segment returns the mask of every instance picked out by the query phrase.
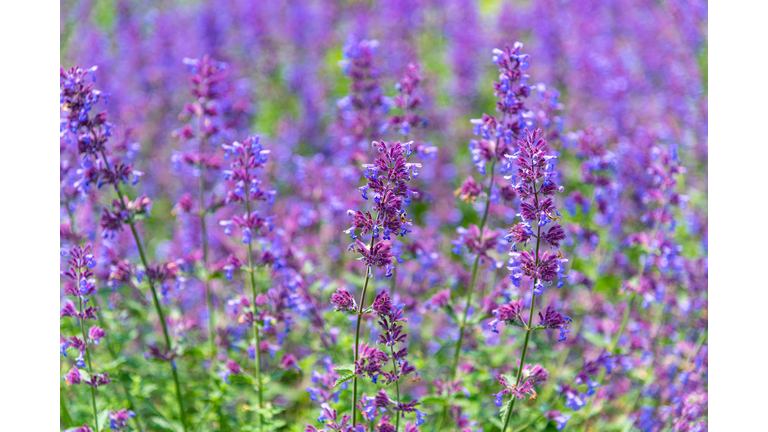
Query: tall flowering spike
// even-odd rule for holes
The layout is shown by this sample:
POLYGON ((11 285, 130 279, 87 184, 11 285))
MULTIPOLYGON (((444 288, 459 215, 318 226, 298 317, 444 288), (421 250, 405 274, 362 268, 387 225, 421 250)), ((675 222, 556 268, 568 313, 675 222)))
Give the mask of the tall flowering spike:
MULTIPOLYGON (((136 226, 137 221, 148 214, 152 207, 152 201, 144 195, 132 201, 125 196, 120 186, 130 182, 133 186, 144 173, 133 170, 130 160, 134 158, 136 149, 121 142, 109 148, 105 145, 112 134, 112 127, 107 121, 106 111, 93 115, 92 108, 102 94, 93 87, 95 67, 87 71, 77 68, 66 70, 60 67, 60 104, 62 112, 67 113, 62 120, 63 143, 74 147, 73 151, 82 156, 81 169, 77 172, 83 176, 74 183, 83 194, 89 194, 93 184, 100 188, 105 184, 111 184, 117 197, 112 202, 111 208, 103 208, 100 223, 103 229, 102 238, 110 239, 128 223, 145 273, 149 275, 148 280, 152 298, 162 329, 166 353, 163 357, 170 360, 174 355, 168 326, 157 293, 156 286, 162 283, 154 280, 150 273, 151 266, 136 226), (78 113, 76 121, 72 110, 78 113), (72 141, 73 134, 77 141, 72 141)), ((175 363, 170 362, 182 428, 187 430, 181 390, 175 363)), ((96 421, 95 388, 111 381, 107 374, 92 374, 89 365, 90 379, 83 381, 92 387, 92 405, 96 421)), ((96 318, 95 308, 89 306, 81 311, 81 332, 84 345, 87 340, 82 318, 96 318)), ((138 283, 142 283, 142 270, 136 273, 138 283)), ((100 332, 95 330, 93 342, 99 341, 100 332)), ((83 285, 81 280, 79 290, 87 289, 88 284, 83 285)), ((168 287, 163 284, 163 291, 168 287)))
POLYGON ((414 112, 420 105, 422 101, 421 97, 417 94, 418 88, 421 82, 420 69, 418 64, 410 63, 407 67, 405 74, 397 84, 398 95, 395 96, 394 101, 395 106, 400 109, 401 114, 397 115, 393 115, 385 125, 385 129, 388 127, 396 127, 398 133, 405 136, 410 135, 412 128, 426 125, 427 120, 419 116, 414 112))
MULTIPOLYGON (((231 159, 230 169, 224 170, 223 175, 228 187, 226 203, 240 203, 266 201, 271 205, 274 201, 277 193, 273 190, 265 190, 261 188, 261 183, 256 174, 257 169, 262 168, 266 162, 270 151, 263 148, 259 142, 260 136, 249 136, 242 144, 236 141, 231 144, 222 144, 225 151, 225 159, 231 159)), ((232 235, 232 228, 237 228, 240 232, 243 244, 250 244, 253 237, 263 236, 265 232, 273 229, 275 216, 260 216, 259 212, 255 211, 235 216, 230 220, 223 220, 219 222, 224 229, 224 234, 232 235)))
POLYGON ((88 306, 89 297, 95 295, 97 291, 94 269, 97 263, 91 251, 90 245, 83 247, 77 245, 68 251, 67 269, 62 273, 66 280, 64 284, 64 293, 77 299, 78 308, 68 299, 60 314, 61 317, 78 317, 80 332, 80 337, 72 336, 66 340, 62 337, 60 352, 66 357, 67 348, 73 348, 77 350, 78 356, 75 360, 75 366, 63 377, 68 385, 76 385, 82 382, 90 386, 92 407, 95 425, 98 425, 97 411, 95 399, 96 388, 111 382, 108 373, 98 374, 94 373, 92 365, 90 344, 97 345, 102 337, 106 337, 106 332, 98 326, 92 325, 86 334, 86 320, 97 320, 97 307, 88 306), (83 378, 78 368, 86 368, 87 364, 88 378, 83 378))
POLYGON ((504 156, 510 153, 515 142, 522 135, 524 130, 533 126, 532 114, 526 103, 525 99, 530 95, 531 89, 527 82, 530 76, 523 72, 529 68, 529 54, 521 54, 522 43, 516 42, 512 48, 498 49, 493 49, 493 63, 499 67, 499 74, 498 81, 493 84, 496 98, 497 112, 501 113, 501 118, 486 114, 478 119, 472 119, 473 133, 481 139, 471 140, 469 148, 474 162, 480 174, 486 174, 486 164, 491 161, 500 162, 499 173, 506 174, 510 168, 508 164, 503 163, 504 156))
MULTIPOLYGON (((202 60, 185 58, 184 62, 192 74, 190 91, 193 101, 186 104, 178 118, 188 123, 172 134, 188 145, 182 155, 174 154, 174 160, 180 159, 187 165, 191 167, 192 177, 197 177, 197 213, 199 225, 193 223, 191 218, 181 216, 182 225, 186 231, 198 231, 199 249, 202 253, 200 265, 204 271, 198 273, 205 287, 208 322, 208 336, 210 347, 210 359, 216 359, 214 294, 211 288, 209 273, 209 236, 207 224, 207 215, 214 212, 221 204, 222 200, 209 192, 210 183, 212 179, 211 172, 217 172, 221 167, 221 161, 218 155, 209 151, 210 144, 218 137, 222 114, 221 99, 225 91, 225 83, 227 64, 214 61, 206 55, 202 60)), ((178 204, 182 215, 189 212, 192 206, 191 195, 184 194, 178 204)), ((192 181, 184 184, 194 184, 192 181)))
MULTIPOLYGON (((76 67, 69 70, 60 67, 60 108, 62 115, 60 122, 60 132, 64 143, 72 148, 72 152, 80 156, 80 167, 77 171, 78 176, 74 181, 72 186, 84 195, 89 194, 93 185, 99 188, 106 184, 111 184, 116 190, 119 184, 135 184, 144 173, 133 169, 133 164, 117 159, 110 161, 99 158, 109 153, 106 143, 113 134, 114 126, 109 122, 106 111, 94 113, 94 109, 100 100, 106 100, 106 95, 94 88, 96 66, 86 70, 76 67)), ((117 208, 118 214, 125 209, 117 208)))
MULTIPOLYGON (((263 237, 267 232, 273 230, 275 216, 262 216, 253 207, 260 201, 266 201, 270 206, 274 203, 276 192, 262 189, 256 171, 264 166, 270 151, 262 148, 259 135, 249 136, 242 144, 236 141, 231 144, 222 144, 226 160, 231 160, 230 169, 224 170, 223 177, 226 182, 227 194, 226 203, 244 207, 245 213, 233 216, 231 220, 223 220, 219 222, 224 229, 224 234, 231 235, 234 227, 240 232, 242 244, 246 245, 246 269, 249 276, 252 299, 241 302, 246 309, 238 322, 250 324, 254 340, 253 345, 248 347, 249 355, 254 361, 256 376, 255 385, 257 392, 259 406, 263 408, 263 385, 261 375, 261 353, 266 346, 273 354, 280 346, 271 347, 268 341, 264 339, 265 347, 261 341, 262 335, 276 334, 279 346, 282 339, 279 332, 273 328, 273 323, 282 317, 279 310, 279 301, 268 298, 267 293, 259 292, 256 282, 256 265, 264 265, 263 277, 269 277, 269 271, 266 266, 274 263, 276 268, 280 265, 269 251, 265 250, 259 262, 255 262, 252 243, 255 238, 263 237), (267 308, 268 299, 272 301, 275 310, 271 311, 267 308)), ((235 268, 240 267, 240 261, 233 256, 229 261, 228 278, 235 268)), ((261 424, 264 420, 264 416, 261 412, 258 417, 261 424)), ((287 333, 289 323, 285 320, 287 333)))
POLYGON ((102 98, 106 100, 106 95, 94 88, 97 65, 85 70, 77 67, 67 70, 62 67, 60 69, 60 104, 62 115, 60 122, 60 132, 69 143, 74 138, 78 152, 94 159, 105 149, 105 144, 112 133, 113 125, 108 122, 106 111, 95 114, 91 111, 102 98))
MULTIPOLYGON (((527 324, 516 314, 517 308, 504 308, 511 318, 508 322, 525 328, 526 333, 520 363, 524 365, 531 331, 541 329, 560 329, 560 341, 564 341, 571 319, 558 313, 550 306, 544 314, 539 313, 540 321, 539 326, 533 327, 533 321, 536 297, 544 293, 544 283, 551 285, 556 283, 558 288, 563 286, 567 277, 565 267, 568 260, 563 257, 559 247, 566 235, 558 221, 563 218, 555 206, 554 195, 564 190, 556 184, 557 177, 555 167, 557 156, 548 153, 547 142, 543 137, 540 129, 532 130, 526 127, 527 115, 518 109, 519 97, 527 96, 530 91, 525 84, 525 76, 519 71, 527 69, 528 56, 519 54, 520 44, 515 44, 515 50, 494 50, 493 62, 500 65, 500 83, 495 84, 497 96, 505 95, 497 104, 498 110, 505 113, 505 118, 517 119, 510 126, 510 131, 519 135, 517 151, 503 155, 508 159, 506 178, 511 180, 511 184, 520 200, 518 217, 522 220, 511 228, 506 238, 512 244, 508 265, 512 284, 521 289, 524 279, 528 280, 532 289, 531 303, 527 324), (516 93, 513 81, 516 77, 524 80, 516 93), (534 242, 536 247, 531 250, 518 250, 518 245, 525 247, 534 242), (558 250, 543 251, 547 247, 558 250)), ((525 369, 521 367, 512 386, 506 388, 513 397, 502 410, 504 421, 502 432, 506 432, 516 399, 529 395, 534 400, 536 396, 534 385, 538 379, 526 376, 525 369)), ((496 395, 496 404, 501 407, 503 392, 496 395)), ((501 312, 500 308, 497 312, 497 322, 501 312)))
MULTIPOLYGON (((408 182, 418 176, 419 163, 410 163, 406 161, 412 152, 411 143, 387 143, 383 141, 374 141, 371 145, 379 151, 379 157, 371 164, 363 164, 364 176, 368 182, 360 189, 364 199, 372 201, 371 211, 375 213, 375 218, 370 212, 352 211, 348 213, 354 218, 352 227, 344 231, 355 240, 347 249, 359 253, 361 261, 367 266, 367 272, 357 311, 357 323, 355 337, 355 364, 366 361, 360 358, 359 332, 368 284, 373 272, 373 268, 386 269, 385 277, 391 277, 395 268, 392 250, 392 237, 403 236, 412 231, 408 228, 411 223, 404 208, 416 192, 408 187, 408 182)), ((386 377, 390 381, 396 381, 401 374, 414 370, 405 363, 397 365, 397 360, 406 354, 399 355, 391 351, 396 370, 386 377)), ((352 304, 345 291, 340 290, 331 297, 338 310, 346 310, 352 304)), ((394 309, 389 298, 385 298, 380 294, 374 303, 374 310, 379 314, 388 315, 389 309, 394 309)), ((394 332, 391 336, 399 342, 404 341, 405 335, 395 328, 393 318, 389 317, 383 321, 388 329, 394 332)), ((355 374, 353 385, 353 425, 357 425, 357 378, 359 374, 355 374)), ((381 365, 378 361, 366 363, 373 369, 367 373, 374 379, 378 379, 381 365)), ((383 352, 383 358, 384 363, 389 358, 383 352)))
MULTIPOLYGON (((492 60, 499 70, 498 81, 493 83, 494 93, 498 117, 484 113, 481 118, 471 119, 472 133, 479 138, 470 140, 469 147, 473 162, 479 173, 483 175, 488 174, 487 165, 491 166, 486 195, 487 199, 484 213, 479 226, 470 226, 469 230, 462 227, 458 228, 459 238, 454 241, 454 253, 459 254, 465 245, 475 256, 463 317, 459 324, 459 339, 454 353, 453 378, 458 367, 458 361, 471 306, 471 302, 477 275, 478 264, 481 260, 490 262, 493 269, 502 265, 489 254, 491 250, 499 248, 500 233, 486 227, 491 202, 500 203, 514 203, 520 193, 512 187, 508 186, 494 188, 495 174, 507 175, 513 169, 506 157, 513 152, 515 142, 519 140, 527 128, 533 126, 533 115, 525 103, 532 90, 527 83, 529 76, 523 72, 529 68, 529 55, 521 53, 522 43, 516 42, 512 48, 494 49, 492 60)), ((470 176, 454 194, 471 203, 484 191, 470 176)), ((528 225, 512 229, 506 239, 522 243, 527 243, 534 234, 528 225)), ((502 319, 498 317, 490 323, 492 332, 497 332, 496 327, 500 321, 504 321, 512 325, 525 326, 523 319, 502 319)), ((523 273, 521 269, 522 259, 510 264, 510 268, 515 268, 513 282, 518 287, 523 273)), ((493 311, 493 305, 486 310, 493 311)), ((515 315, 521 315, 519 309, 515 315)), ((508 308, 501 308, 503 312, 508 308)))
POLYGON ((370 212, 349 212, 353 217, 353 226, 344 232, 356 241, 348 249, 359 253, 366 266, 373 266, 387 269, 387 277, 391 274, 393 260, 390 243, 383 240, 391 240, 393 236, 403 236, 412 231, 408 228, 411 224, 404 207, 410 203, 411 197, 417 193, 408 187, 408 182, 418 176, 418 170, 423 166, 419 163, 409 163, 406 158, 411 155, 411 143, 388 143, 381 141, 372 143, 380 154, 373 164, 363 164, 364 173, 367 183, 361 187, 363 198, 372 200, 372 211, 376 213, 375 219, 370 212), (372 246, 368 246, 357 237, 372 235, 372 246))
POLYGON ((379 82, 380 78, 380 72, 376 64, 376 57, 379 44, 378 40, 359 40, 352 33, 342 47, 343 60, 339 62, 343 73, 351 79, 349 95, 336 102, 340 112, 340 118, 337 126, 339 130, 341 145, 345 152, 354 159, 361 158, 368 142, 379 139, 384 122, 384 115, 388 110, 390 102, 385 96, 379 82))
POLYGON ((510 277, 518 288, 524 275, 532 279, 534 292, 539 295, 543 293, 543 282, 550 284, 557 282, 558 288, 563 286, 567 277, 565 273, 565 266, 568 260, 563 258, 559 248, 557 252, 540 251, 539 244, 547 244, 553 248, 558 248, 565 235, 562 226, 557 222, 563 218, 554 205, 553 195, 563 190, 556 185, 554 180, 556 156, 547 154, 547 142, 541 138, 541 133, 538 129, 533 132, 526 130, 525 137, 518 142, 519 150, 508 157, 516 166, 515 174, 510 175, 513 185, 522 200, 518 215, 523 221, 513 227, 506 239, 516 242, 511 251, 509 263, 510 277), (536 251, 517 251, 517 243, 527 244, 532 238, 538 240, 536 251))

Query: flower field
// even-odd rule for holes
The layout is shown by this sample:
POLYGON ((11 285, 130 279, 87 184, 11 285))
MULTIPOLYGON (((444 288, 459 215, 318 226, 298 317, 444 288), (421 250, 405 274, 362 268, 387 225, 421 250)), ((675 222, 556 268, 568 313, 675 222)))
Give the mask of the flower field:
POLYGON ((522 431, 706 431, 708 427, 708 165, 707 2, 677 0, 527 1, 471 0, 195 0, 84 0, 60 2, 60 428, 73 431, 517 432, 522 431))

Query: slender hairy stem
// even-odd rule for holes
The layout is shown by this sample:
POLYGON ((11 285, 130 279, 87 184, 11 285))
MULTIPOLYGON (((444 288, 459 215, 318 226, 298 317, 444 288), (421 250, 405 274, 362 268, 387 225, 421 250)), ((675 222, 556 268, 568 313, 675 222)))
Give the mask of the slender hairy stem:
POLYGON ((209 333, 211 356, 211 361, 215 363, 216 357, 215 334, 215 322, 213 304, 213 299, 207 267, 209 250, 208 243, 206 220, 207 209, 204 202, 205 180, 205 172, 203 156, 205 140, 203 131, 205 117, 203 113, 199 117, 198 135, 199 139, 199 202, 199 215, 201 227, 203 259, 202 264, 206 296, 206 301, 209 318, 209 333))
MULTIPOLYGON (((162 327, 167 350, 171 351, 172 347, 165 318, 158 298, 153 279, 148 277, 148 281, 153 298, 153 302, 162 327)), ((180 385, 176 368, 175 362, 171 361, 171 369, 176 391, 176 396, 179 408, 180 418, 184 432, 187 428, 180 385)), ((148 270, 149 266, 140 237, 135 226, 135 222, 132 215, 129 215, 128 222, 138 250, 144 268, 148 270)), ((119 186, 117 184, 115 187, 121 205, 124 205, 124 196, 119 186)), ((101 155, 107 169, 111 170, 108 160, 102 149, 101 155)))
POLYGON ((391 296, 394 301, 394 296, 396 287, 397 271, 397 267, 392 270, 391 282, 390 293, 390 298, 391 296))
POLYGON ((636 296, 636 294, 634 291, 630 296, 629 304, 626 309, 621 323, 617 333, 613 337, 610 347, 609 352, 613 353, 617 346, 619 340, 628 322, 630 314, 634 304, 636 296))
MULTIPOLYGON (((263 396, 260 359, 260 341, 255 311, 256 305, 257 293, 253 260, 252 242, 248 242, 248 262, 251 286, 252 290, 252 299, 254 311, 254 317, 252 326, 255 344, 254 355, 257 391, 259 407, 263 409, 263 396)), ((246 191, 245 196, 245 200, 247 216, 250 220, 250 192, 246 191)), ((258 416, 258 422, 259 430, 261 430, 263 422, 263 414, 260 412, 258 416)))
MULTIPOLYGON (((88 341, 85 329, 84 319, 80 317, 80 325, 83 342, 85 346, 86 356, 89 375, 92 385, 90 384, 93 419, 94 417, 95 430, 99 431, 98 422, 98 412, 96 407, 95 394, 95 379, 93 374, 92 365, 90 354, 90 350, 88 348, 88 341)), ((78 298, 80 316, 83 317, 83 303, 82 296, 78 298)), ((78 281, 80 277, 78 273, 78 281)))
MULTIPOLYGON (((399 378, 399 374, 397 362, 395 358, 394 347, 394 342, 390 346, 392 358, 393 366, 393 372, 396 377, 395 383, 396 387, 396 398, 397 406, 400 406, 399 378)), ((399 424, 401 413, 397 411, 396 416, 396 428, 395 432, 399 432, 399 424)))
MULTIPOLYGON (((355 334, 354 363, 357 363, 359 352, 359 338, 363 307, 364 307, 365 298, 368 286, 373 270, 372 264, 367 267, 367 272, 357 313, 357 318, 355 334)), ((353 429, 357 424, 357 408, 356 406, 358 385, 358 378, 356 373, 353 378, 353 399, 352 404, 353 412, 352 416, 353 424, 353 429)), ((372 250, 375 243, 375 238, 372 234, 369 250, 372 250)), ((378 220, 378 214, 377 216, 377 222, 378 220)))
MULTIPOLYGON (((516 381, 516 386, 519 385, 521 379, 527 353, 528 344, 530 339, 534 309, 536 294, 532 294, 532 298, 528 324, 528 328, 527 328, 521 357, 521 361, 516 381)), ((508 404, 508 408, 506 414, 503 429, 502 427, 502 432, 506 432, 514 406, 515 400, 517 399, 513 394, 512 398, 508 404)), ((536 282, 534 279, 534 286, 536 282)))

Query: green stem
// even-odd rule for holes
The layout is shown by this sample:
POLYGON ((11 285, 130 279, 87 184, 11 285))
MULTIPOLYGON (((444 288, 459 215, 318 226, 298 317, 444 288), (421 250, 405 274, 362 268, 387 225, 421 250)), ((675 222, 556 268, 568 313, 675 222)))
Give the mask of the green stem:
POLYGON ((636 297, 636 293, 633 291, 630 297, 629 303, 624 313, 624 315, 618 331, 614 336, 610 346, 609 352, 613 353, 617 346, 619 340, 628 322, 630 314, 634 304, 636 297))
MULTIPOLYGON (((153 298, 153 302, 162 327, 167 350, 170 352, 172 347, 164 315, 158 298, 153 279, 148 276, 147 278, 153 298)), ((185 418, 182 395, 175 362, 171 361, 171 369, 176 391, 176 398, 178 403, 181 423, 184 431, 186 432, 187 428, 185 418)), ((149 264, 145 254, 141 240, 135 226, 135 222, 132 215, 129 215, 128 222, 140 256, 143 265, 146 270, 149 270, 149 264)), ((122 207, 124 204, 124 195, 119 187, 116 183, 115 188, 122 207)), ((101 155, 107 170, 112 170, 103 149, 101 155)))
MULTIPOLYGON (((256 378, 256 382, 258 398, 259 408, 263 409, 263 396, 260 359, 260 341, 256 316, 256 305, 257 293, 253 260, 252 242, 248 242, 248 262, 253 301, 254 315, 252 326, 255 344, 254 355, 256 378)), ((251 214, 250 207, 249 191, 245 192, 246 197, 245 200, 247 216, 249 219, 251 214)), ((264 419, 262 412, 259 412, 258 419, 259 430, 261 431, 264 419)))
POLYGON ((396 287, 397 269, 398 268, 394 268, 392 271, 391 281, 390 292, 390 296, 394 301, 394 296, 396 287))
MULTIPOLYGON (((373 270, 372 266, 368 265, 366 276, 357 313, 357 318, 355 336, 354 359, 354 363, 357 362, 359 354, 359 338, 362 315, 367 290, 370 278, 373 270)), ((352 416, 353 424, 353 429, 357 424, 357 409, 356 405, 358 385, 358 377, 356 373, 353 378, 353 399, 352 404, 353 412, 352 416)), ((372 234, 369 250, 372 250, 375 243, 375 238, 372 234)), ((378 220, 378 214, 377 216, 377 222, 378 220)))
MULTIPOLYGON (((90 350, 88 348, 88 339, 85 330, 84 319, 80 317, 80 325, 83 342, 85 346, 88 370, 92 384, 95 384, 95 379, 93 374, 90 354, 90 350)), ((90 385, 91 395, 92 410, 96 432, 99 430, 98 423, 98 412, 96 407, 95 394, 95 385, 90 385)), ((80 315, 83 316, 83 302, 81 297, 79 297, 79 301, 80 315)), ((78 279, 79 281, 79 274, 78 279)))
MULTIPOLYGON (((516 386, 519 385, 521 379, 527 353, 527 350, 530 338, 534 309, 536 294, 532 294, 532 298, 527 330, 526 333, 521 357, 521 361, 516 381, 516 386)), ((502 432, 505 432, 509 424, 515 401, 517 398, 513 396, 508 404, 508 408, 506 413, 505 420, 502 432)), ((534 278, 534 286, 538 282, 534 278)))
MULTIPOLYGON (((199 117, 198 135, 199 139, 199 155, 200 159, 199 166, 200 173, 199 178, 199 214, 201 226, 203 260, 202 262, 206 296, 206 301, 209 317, 209 333, 211 356, 212 363, 216 361, 215 330, 215 322, 213 304, 213 296, 211 290, 207 266, 208 260, 209 250, 207 234, 206 218, 207 210, 204 203, 205 179, 205 168, 203 165, 203 159, 205 138, 203 132, 205 115, 201 114, 199 117)), ((201 104, 204 108, 205 103, 201 104)))
MULTIPOLYGON (((398 407, 400 404, 399 380, 399 373, 397 369, 397 362, 395 358, 394 347, 394 342, 390 346, 392 358, 393 366, 393 374, 395 374, 396 396, 397 397, 396 401, 398 407)), ((396 412, 396 428, 395 432, 399 431, 400 412, 396 412)))

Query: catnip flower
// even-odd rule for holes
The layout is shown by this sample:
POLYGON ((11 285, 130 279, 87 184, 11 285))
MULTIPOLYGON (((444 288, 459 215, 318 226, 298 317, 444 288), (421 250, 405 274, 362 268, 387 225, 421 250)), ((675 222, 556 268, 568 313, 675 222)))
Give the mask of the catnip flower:
POLYGON ((113 430, 121 431, 125 429, 128 425, 127 424, 129 419, 135 417, 135 413, 133 411, 125 409, 121 409, 121 410, 109 412, 110 428, 113 430))
POLYGON ((64 378, 68 385, 78 384, 83 382, 95 388, 111 382, 107 374, 93 374, 89 344, 97 345, 102 337, 106 337, 106 332, 98 326, 92 326, 86 335, 84 320, 97 320, 98 307, 86 306, 90 300, 88 296, 94 295, 97 291, 93 270, 97 264, 89 245, 82 247, 78 245, 70 249, 67 253, 69 257, 67 264, 68 268, 63 274, 67 280, 64 285, 64 293, 77 299, 77 308, 71 300, 67 299, 60 313, 60 318, 76 317, 80 322, 81 336, 71 336, 60 344, 60 351, 66 358, 66 349, 72 348, 78 351, 79 355, 75 360, 75 365, 64 378), (78 368, 87 368, 90 379, 82 379, 78 368))
POLYGON ((564 430, 567 423, 572 417, 571 415, 565 414, 558 411, 548 411, 545 415, 547 419, 554 420, 556 423, 556 427, 558 431, 564 430))
POLYGON ((560 338, 557 340, 563 342, 566 338, 565 335, 571 331, 569 329, 570 323, 574 320, 555 311, 552 305, 548 305, 544 314, 540 311, 538 314, 540 321, 537 328, 558 329, 560 332, 560 338))
POLYGON ((470 176, 461 184, 461 187, 454 192, 455 195, 460 197, 463 202, 473 203, 482 192, 482 185, 475 182, 474 178, 470 176))
POLYGON ((493 313, 496 317, 489 325, 492 329, 493 332, 498 333, 497 326, 500 322, 520 327, 525 327, 526 325, 521 315, 523 308, 523 299, 516 300, 501 306, 493 311, 493 313))
POLYGON ((312 387, 307 387, 306 390, 310 395, 310 399, 321 404, 333 402, 338 403, 341 390, 345 390, 349 384, 346 382, 337 387, 335 385, 336 380, 341 376, 334 370, 334 366, 330 357, 324 357, 323 362, 325 372, 323 373, 313 370, 311 375, 312 387))
POLYGON ((394 99, 394 105, 402 110, 402 115, 393 115, 389 120, 382 128, 382 132, 386 132, 387 128, 391 126, 398 128, 398 133, 405 136, 410 135, 412 126, 413 127, 426 125, 427 120, 415 114, 414 111, 420 105, 422 101, 421 97, 415 94, 419 86, 421 79, 419 72, 419 65, 412 63, 407 66, 405 74, 395 87, 399 93, 394 99))
POLYGON ((342 49, 342 55, 344 59, 339 62, 343 73, 351 79, 349 95, 337 101, 340 117, 336 127, 340 136, 340 143, 343 150, 352 160, 363 160, 363 151, 370 142, 380 138, 382 128, 385 124, 384 116, 392 102, 385 97, 379 81, 381 73, 376 63, 376 58, 379 45, 378 40, 364 40, 358 41, 354 34, 350 34, 342 49))
POLYGON ((358 308, 357 307, 354 297, 344 288, 339 288, 331 297, 331 302, 335 307, 336 310, 341 312, 354 311, 358 308))
POLYGON ((496 376, 499 383, 506 388, 499 393, 494 394, 496 406, 501 407, 503 404, 503 396, 511 394, 513 398, 524 399, 527 397, 530 399, 537 399, 537 393, 534 386, 547 381, 549 374, 543 367, 537 364, 533 366, 526 364, 521 371, 522 379, 516 384, 511 384, 512 377, 507 378, 501 375, 496 376))

